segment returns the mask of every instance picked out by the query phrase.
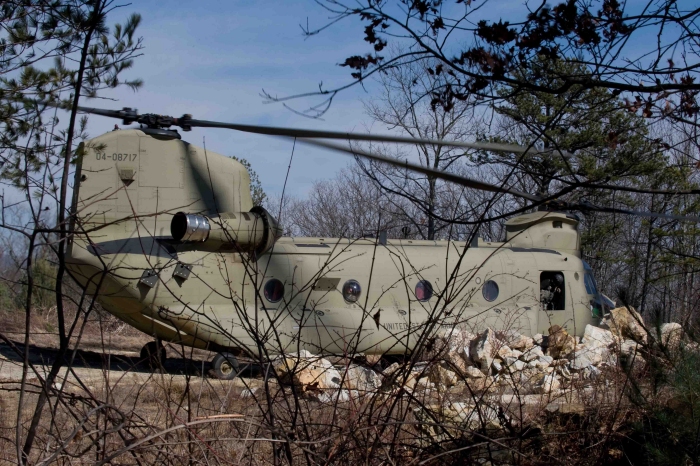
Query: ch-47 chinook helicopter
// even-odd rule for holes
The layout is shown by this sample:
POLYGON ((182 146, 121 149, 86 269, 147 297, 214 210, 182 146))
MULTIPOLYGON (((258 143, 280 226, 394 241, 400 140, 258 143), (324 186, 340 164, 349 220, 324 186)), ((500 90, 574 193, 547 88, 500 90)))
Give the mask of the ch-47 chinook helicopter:
MULTIPOLYGON (((171 126, 225 128, 262 134, 293 137, 302 142, 391 164, 476 189, 519 196, 538 206, 553 200, 328 142, 329 139, 438 144, 523 154, 529 149, 510 145, 418 140, 408 138, 240 125, 148 114, 142 115, 131 109, 116 111, 80 107, 82 112, 118 118, 125 124, 140 123, 142 128, 109 132, 83 144, 76 168, 70 243, 67 264, 72 276, 91 293, 95 293, 105 310, 156 339, 142 349, 142 358, 165 358, 162 340, 217 352, 211 367, 220 379, 236 376, 237 358, 306 350, 316 353, 404 354, 435 334, 461 324, 512 328, 531 336, 557 324, 581 335, 586 325, 598 323, 606 299, 598 293, 591 269, 581 258, 577 216, 546 210, 517 216, 507 221, 504 242, 466 242, 370 239, 284 238, 276 219, 261 206, 252 206, 247 170, 235 160, 186 143, 171 126)), ((568 210, 602 210, 588 204, 569 205, 559 202, 558 208, 568 210)), ((669 217, 694 221, 698 219, 613 209, 620 213, 669 217)))

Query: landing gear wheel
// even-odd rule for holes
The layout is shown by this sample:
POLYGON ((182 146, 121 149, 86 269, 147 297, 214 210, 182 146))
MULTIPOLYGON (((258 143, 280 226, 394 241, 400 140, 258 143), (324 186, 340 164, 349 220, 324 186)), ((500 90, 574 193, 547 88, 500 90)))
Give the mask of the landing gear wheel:
POLYGON ((162 369, 164 366, 166 358, 166 350, 160 341, 152 341, 143 346, 140 353, 141 360, 152 370, 162 369))
POLYGON ((223 380, 230 380, 235 378, 239 371, 239 363, 233 354, 224 352, 225 353, 220 353, 215 356, 212 361, 212 368, 211 372, 214 377, 223 380))

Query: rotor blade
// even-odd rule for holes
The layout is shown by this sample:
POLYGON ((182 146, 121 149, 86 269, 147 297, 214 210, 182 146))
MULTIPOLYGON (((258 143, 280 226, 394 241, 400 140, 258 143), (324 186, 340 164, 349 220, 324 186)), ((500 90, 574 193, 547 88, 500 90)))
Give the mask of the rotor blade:
POLYGON ((431 176, 458 184, 466 187, 478 189, 491 192, 506 193, 527 199, 534 202, 542 202, 544 199, 538 196, 534 195, 511 188, 499 186, 465 177, 444 171, 431 168, 412 163, 391 157, 381 155, 328 142, 302 138, 298 141, 308 144, 373 160, 389 164, 399 168, 405 168, 426 175, 431 176))
MULTIPOLYGON (((383 135, 317 130, 278 127, 230 123, 193 119, 188 115, 178 118, 163 115, 147 114, 139 115, 135 109, 127 108, 118 111, 79 106, 76 108, 80 112, 121 119, 127 124, 137 122, 145 124, 154 123, 178 126, 186 130, 192 127, 215 128, 228 129, 257 134, 303 138, 338 139, 357 141, 384 142, 412 144, 428 144, 471 149, 524 154, 557 153, 566 159, 573 157, 571 153, 552 149, 545 151, 540 151, 533 147, 528 147, 510 144, 492 143, 474 143, 424 138, 415 138, 390 135, 383 135)), ((57 103, 32 101, 54 107, 64 108, 64 106, 57 103)))
MULTIPOLYGON (((192 119, 187 122, 193 127, 225 128, 245 132, 258 134, 282 136, 302 138, 337 139, 356 141, 390 142, 395 143, 418 144, 427 144, 501 152, 509 152, 521 154, 529 153, 533 154, 544 153, 534 148, 510 144, 490 143, 474 143, 423 138, 412 138, 385 134, 381 135, 330 131, 288 128, 218 122, 192 119)), ((560 153, 564 158, 571 158, 573 154, 561 151, 552 150, 548 152, 560 153)))
POLYGON ((685 216, 661 213, 642 211, 624 209, 600 206, 584 203, 579 204, 572 204, 567 206, 568 209, 573 209, 583 211, 588 211, 612 213, 618 213, 622 214, 652 218, 661 218, 671 220, 685 221, 699 223, 700 221, 700 217, 692 216, 685 216))

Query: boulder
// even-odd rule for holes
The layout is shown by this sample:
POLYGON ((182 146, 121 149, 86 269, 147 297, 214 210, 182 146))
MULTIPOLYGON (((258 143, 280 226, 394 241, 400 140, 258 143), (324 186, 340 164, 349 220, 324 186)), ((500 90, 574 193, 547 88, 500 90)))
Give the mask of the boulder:
POLYGON ((371 369, 360 366, 352 365, 347 368, 343 381, 344 388, 355 390, 362 392, 373 391, 382 386, 382 380, 381 376, 371 369))
POLYGON ((258 388, 250 388, 252 389, 245 388, 241 393, 241 398, 253 398, 258 390, 258 388))
POLYGON ((582 351, 578 351, 570 356, 571 358, 569 366, 570 369, 578 371, 590 366, 594 364, 594 360, 590 357, 595 355, 590 352, 582 351))
POLYGON ((622 367, 628 370, 632 370, 636 371, 644 369, 646 365, 646 361, 640 353, 643 347, 634 340, 626 340, 621 343, 619 356, 622 367))
POLYGON ((498 360, 494 359, 492 362, 492 368, 495 374, 496 373, 497 374, 501 372, 503 368, 501 362, 498 360))
POLYGON ((471 343, 470 348, 471 358, 484 374, 488 374, 490 370, 497 345, 495 333, 489 328, 475 338, 471 343))
POLYGON ((620 354, 629 357, 634 357, 637 353, 640 348, 640 346, 636 341, 632 340, 626 340, 621 343, 620 348, 620 354))
POLYGON ((538 346, 534 346, 534 347, 527 351, 523 353, 521 357, 519 358, 523 360, 523 361, 528 362, 535 360, 545 355, 541 348, 538 346))
POLYGON ((482 371, 473 366, 469 366, 466 370, 465 374, 468 378, 473 379, 478 379, 485 378, 486 376, 482 371))
POLYGON ((585 344, 590 343, 596 343, 605 346, 609 347, 617 343, 618 339, 611 331, 598 327, 593 326, 589 324, 585 326, 584 335, 581 341, 585 344))
POLYGON ((545 394, 549 394, 560 389, 561 384, 554 372, 549 374, 543 375, 537 379, 535 383, 533 388, 536 393, 545 394))
POLYGON ((599 369, 594 365, 589 365, 589 366, 583 369, 580 374, 582 380, 589 380, 598 378, 602 373, 600 369, 599 369))
POLYGON ((533 336, 533 341, 536 345, 543 346, 543 345, 545 342, 545 337, 541 334, 538 333, 533 336))
POLYGON ((555 359, 557 359, 565 357, 575 349, 576 345, 576 340, 573 336, 569 335, 567 331, 558 325, 552 325, 548 331, 549 335, 547 341, 547 354, 555 359))
POLYGON ((535 341, 530 337, 521 334, 513 330, 509 330, 504 332, 502 338, 506 345, 512 349, 522 351, 527 351, 535 345, 535 341))
POLYGON ((440 337, 442 357, 448 364, 451 370, 464 374, 468 366, 472 365, 470 353, 470 343, 476 337, 473 334, 457 327, 445 332, 443 332, 440 337))
POLYGON ((681 340, 683 336, 683 329, 681 325, 677 323, 666 323, 661 325, 660 330, 660 339, 662 344, 667 347, 671 350, 676 350, 679 348, 681 340))
POLYGON ((555 359, 550 356, 544 355, 545 356, 541 356, 537 359, 543 364, 545 364, 548 366, 552 364, 554 360, 555 359))
POLYGON ((448 387, 452 387, 458 383, 459 379, 456 373, 437 364, 434 364, 429 368, 428 373, 428 379, 437 386, 448 387))
POLYGON ((338 390, 331 390, 316 392, 311 396, 318 401, 324 404, 328 404, 341 403, 347 402, 353 399, 357 399, 361 394, 355 390, 340 389, 338 390))
POLYGON ((297 354, 287 355, 277 360, 274 365, 275 370, 281 383, 294 384, 302 387, 302 391, 315 390, 336 389, 340 388, 341 376, 329 361, 321 357, 315 356, 307 351, 303 351, 297 354))
POLYGON ((608 327, 612 333, 621 339, 631 339, 641 343, 646 344, 648 338, 641 315, 631 307, 619 307, 611 310, 609 314, 603 319, 602 324, 608 327))
POLYGON ((465 429, 478 430, 485 428, 488 434, 492 434, 502 429, 499 420, 499 413, 496 409, 481 403, 478 407, 472 404, 460 402, 456 402, 443 405, 429 405, 414 408, 413 413, 418 422, 416 428, 427 437, 427 446, 437 442, 444 442, 454 438, 464 437, 465 429))
POLYGON ((551 414, 568 415, 581 415, 585 414, 585 406, 580 403, 570 403, 552 402, 545 407, 545 411, 551 414))
POLYGON ((503 359, 506 357, 513 356, 515 352, 508 346, 506 345, 502 345, 496 352, 497 356, 503 359))

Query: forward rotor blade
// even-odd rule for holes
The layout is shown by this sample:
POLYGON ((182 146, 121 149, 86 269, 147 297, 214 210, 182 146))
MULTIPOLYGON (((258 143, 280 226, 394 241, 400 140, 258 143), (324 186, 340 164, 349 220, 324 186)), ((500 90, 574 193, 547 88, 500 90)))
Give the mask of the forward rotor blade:
POLYGON ((400 168, 405 168, 425 175, 432 176, 467 187, 492 192, 509 194, 524 198, 534 202, 541 202, 545 200, 538 196, 534 195, 511 188, 491 184, 458 175, 444 171, 431 168, 412 163, 391 157, 381 155, 328 142, 302 138, 299 141, 303 143, 365 158, 385 163, 400 168))
POLYGON ((685 216, 661 213, 653 212, 624 209, 600 206, 584 203, 572 204, 566 207, 569 209, 584 211, 605 212, 610 213, 618 213, 628 215, 639 216, 651 218, 659 218, 671 220, 685 221, 697 223, 700 223, 700 217, 692 216, 685 216))

